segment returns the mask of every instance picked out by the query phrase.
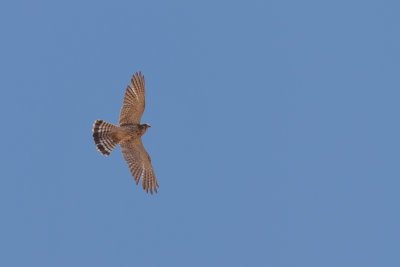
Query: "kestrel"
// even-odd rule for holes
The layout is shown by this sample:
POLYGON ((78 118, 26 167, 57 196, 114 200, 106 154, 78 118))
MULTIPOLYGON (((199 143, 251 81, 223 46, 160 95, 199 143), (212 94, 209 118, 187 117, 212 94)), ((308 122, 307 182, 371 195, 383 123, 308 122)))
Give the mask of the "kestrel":
POLYGON ((128 85, 124 96, 123 105, 120 112, 119 122, 119 126, 107 122, 102 120, 96 120, 93 125, 93 137, 98 151, 103 155, 108 156, 117 145, 120 144, 123 156, 128 165, 129 169, 137 184, 138 184, 141 177, 143 189, 152 194, 153 190, 157 193, 158 182, 157 182, 154 171, 151 164, 151 159, 143 146, 141 137, 150 127, 149 123, 141 124, 140 121, 145 108, 145 84, 144 77, 140 72, 133 75, 131 81, 131 86, 128 85))

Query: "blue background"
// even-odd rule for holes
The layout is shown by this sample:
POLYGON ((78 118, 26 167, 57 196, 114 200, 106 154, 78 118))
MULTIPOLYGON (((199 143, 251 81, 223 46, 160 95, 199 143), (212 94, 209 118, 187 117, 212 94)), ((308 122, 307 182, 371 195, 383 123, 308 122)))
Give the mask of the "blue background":
POLYGON ((399 165, 400 35, 399 1, 374 1, 84 1, 7 1, 0 4, 1 49, 0 72, 1 95, 0 106, 1 121, 0 238, 0 266, 335 266, 400 266, 399 165), (158 195, 148 195, 134 183, 118 147, 107 159, 96 151, 91 134, 93 121, 100 118, 117 124, 124 91, 132 74, 140 69, 146 77, 147 108, 142 119, 153 126, 142 139, 150 154, 160 186, 158 195))

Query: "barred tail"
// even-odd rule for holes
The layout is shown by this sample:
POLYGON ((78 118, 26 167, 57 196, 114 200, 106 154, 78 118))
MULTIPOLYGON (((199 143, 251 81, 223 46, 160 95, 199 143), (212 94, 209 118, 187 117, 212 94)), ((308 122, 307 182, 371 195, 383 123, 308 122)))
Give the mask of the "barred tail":
POLYGON ((104 155, 108 156, 116 146, 119 142, 115 140, 114 139, 112 135, 118 128, 118 127, 112 124, 102 120, 96 120, 93 125, 93 131, 92 129, 94 141, 96 145, 96 149, 103 155, 104 155))

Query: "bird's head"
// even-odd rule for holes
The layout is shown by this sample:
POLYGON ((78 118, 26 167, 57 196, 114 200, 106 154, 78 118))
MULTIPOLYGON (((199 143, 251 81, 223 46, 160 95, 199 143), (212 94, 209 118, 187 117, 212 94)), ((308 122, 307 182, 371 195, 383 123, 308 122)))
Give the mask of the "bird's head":
POLYGON ((140 125, 144 132, 145 132, 149 129, 148 128, 152 127, 148 124, 146 123, 144 124, 142 124, 140 125))

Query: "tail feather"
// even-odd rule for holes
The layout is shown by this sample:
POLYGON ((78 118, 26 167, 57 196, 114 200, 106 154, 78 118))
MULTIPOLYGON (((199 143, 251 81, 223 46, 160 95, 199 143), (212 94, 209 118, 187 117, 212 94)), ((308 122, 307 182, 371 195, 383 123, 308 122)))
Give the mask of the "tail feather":
POLYGON ((108 156, 116 146, 119 143, 113 138, 112 134, 118 129, 118 127, 112 124, 102 120, 96 120, 93 125, 93 135, 94 141, 96 145, 96 149, 103 155, 104 155, 108 156))

